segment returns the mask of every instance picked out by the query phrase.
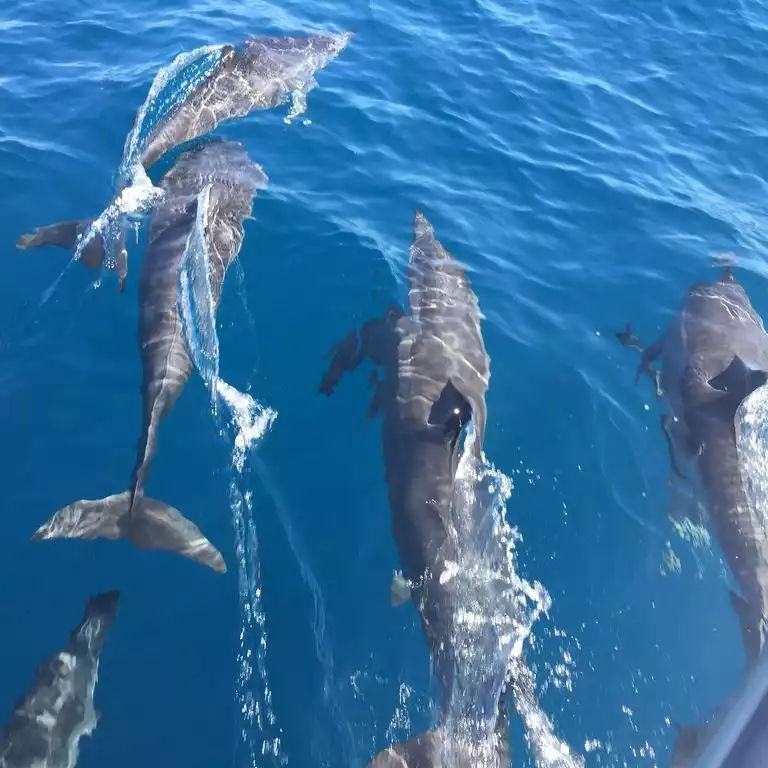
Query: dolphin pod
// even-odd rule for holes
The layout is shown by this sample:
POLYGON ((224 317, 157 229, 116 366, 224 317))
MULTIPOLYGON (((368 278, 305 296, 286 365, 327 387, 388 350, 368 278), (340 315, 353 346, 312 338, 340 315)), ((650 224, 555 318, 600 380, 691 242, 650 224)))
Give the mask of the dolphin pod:
MULTIPOLYGON (((179 274, 187 242, 196 220, 198 195, 209 185, 206 239, 211 258, 210 284, 216 306, 227 267, 238 254, 243 238, 243 221, 251 215, 251 198, 267 185, 267 177, 238 144, 218 142, 182 154, 158 183, 164 197, 151 217, 148 249, 141 271, 139 291, 140 317, 138 335, 143 371, 142 389, 143 415, 137 458, 129 490, 100 499, 75 501, 56 512, 33 536, 34 541, 75 537, 83 540, 127 538, 139 548, 171 550, 222 573, 227 569, 221 554, 191 521, 169 505, 145 495, 146 482, 157 447, 159 423, 170 412, 191 373, 192 364, 181 327, 178 306, 179 274)), ((217 66, 181 103, 160 119, 142 146, 141 162, 146 169, 172 149, 215 129, 221 121, 278 105, 295 87, 310 88, 312 74, 345 48, 349 34, 300 37, 259 37, 248 39, 242 53, 227 45, 217 66)), ((24 249, 53 245, 72 250, 91 220, 73 220, 42 227, 18 239, 17 246, 24 249)), ((85 247, 82 262, 91 269, 99 269, 106 259, 103 239, 94 237, 85 247)))
MULTIPOLYGON (((159 120, 141 144, 139 160, 144 170, 148 170, 169 151, 213 131, 221 122, 248 115, 251 111, 276 107, 291 93, 301 89, 305 95, 314 84, 313 74, 324 67, 343 50, 351 38, 351 33, 338 34, 319 34, 306 36, 254 37, 247 39, 239 52, 233 45, 224 45, 219 62, 192 91, 159 120)), ((72 250, 92 223, 93 219, 63 221, 18 237, 16 245, 21 250, 52 244, 72 250)), ((125 232, 121 231, 113 265, 108 260, 101 237, 94 237, 86 243, 80 259, 88 268, 97 270, 106 264, 118 271, 120 292, 124 290, 127 273, 127 254, 125 246, 125 232)), ((132 131, 137 129, 138 113, 132 131)))
MULTIPOLYGON (((490 726, 472 741, 458 742, 447 726, 449 706, 464 672, 455 634, 460 596, 451 573, 468 530, 457 527, 452 508, 459 464, 468 449, 479 460, 485 436, 490 363, 483 339, 478 301, 463 267, 441 244, 425 215, 416 211, 408 267, 408 312, 395 304, 335 345, 319 391, 330 396, 344 375, 369 360, 381 371, 367 415, 381 415, 383 455, 392 529, 402 570, 390 588, 393 604, 410 598, 416 606, 442 702, 438 724, 432 729, 388 747, 373 757, 369 768, 500 768, 510 764, 508 690, 533 695, 533 676, 517 664, 501 674, 493 665, 480 671, 475 700, 491 700, 490 726), (470 427, 475 431, 471 449, 462 441, 470 427)), ((171 551, 222 574, 227 569, 222 555, 195 524, 173 507, 146 494, 162 420, 170 412, 191 375, 193 364, 184 336, 178 301, 180 279, 191 237, 202 219, 214 311, 230 264, 238 257, 256 194, 267 187, 267 175, 239 143, 206 137, 223 122, 277 106, 291 93, 302 99, 314 84, 313 75, 342 51, 352 35, 251 37, 239 45, 222 46, 217 64, 182 100, 162 116, 140 144, 136 161, 145 172, 176 149, 182 150, 156 184, 161 193, 150 213, 148 246, 140 272, 138 341, 142 366, 142 416, 136 460, 128 490, 98 500, 80 499, 60 509, 35 532, 33 539, 127 539, 139 548, 171 551)), ((748 671, 738 695, 705 727, 681 727, 672 759, 674 768, 751 768, 768 764, 768 661, 764 649, 768 635, 768 546, 760 511, 749 496, 739 454, 736 415, 741 404, 768 381, 768 336, 744 289, 727 268, 716 282, 694 285, 662 338, 644 349, 628 327, 616 336, 643 354, 638 374, 647 373, 670 410, 661 420, 673 473, 684 479, 693 470, 703 490, 710 521, 739 589, 730 598, 739 620, 748 671)), ((0 768, 75 768, 80 739, 97 725, 93 699, 102 644, 116 614, 117 591, 92 597, 67 647, 41 664, 33 686, 0 731, 0 768)), ((23 250, 51 245, 74 251, 95 219, 75 219, 37 228, 16 241, 23 250)), ((115 255, 107 252, 106 241, 97 235, 85 244, 79 259, 88 269, 116 268, 122 292, 128 271, 125 231, 121 228, 115 255)), ((141 128, 139 111, 133 129, 141 128)))
POLYGON ((35 680, 25 697, 16 702, 11 718, 0 728, 0 768, 73 768, 77 764, 80 737, 91 733, 97 725, 98 714, 94 707, 94 691, 98 676, 99 658, 102 646, 115 617, 119 592, 113 591, 92 597, 88 600, 82 621, 71 634, 68 644, 58 653, 44 660, 38 667, 35 680))
MULTIPOLYGON (((403 570, 429 646, 434 674, 442 694, 444 718, 452 695, 458 660, 454 642, 454 624, 457 607, 456 579, 444 577, 450 563, 457 562, 457 533, 452 516, 453 489, 461 450, 460 435, 470 420, 474 421, 476 436, 473 449, 480 456, 487 417, 485 398, 490 376, 490 361, 483 342, 477 299, 461 266, 435 237, 434 229, 421 212, 415 214, 408 270, 409 316, 393 305, 383 316, 352 332, 332 350, 333 356, 319 390, 330 396, 344 373, 356 369, 366 358, 383 369, 368 415, 381 414, 383 451, 393 532, 403 570)), ((405 765, 422 768, 443 765, 445 734, 441 727, 394 746, 375 756, 370 768, 405 765)), ((485 682, 499 691, 496 729, 501 737, 481 764, 489 767, 509 764, 503 679, 485 682)), ((473 745, 451 744, 453 765, 473 766, 473 745)))
MULTIPOLYGON (((183 333, 179 305, 180 278, 189 240, 199 221, 205 222, 202 234, 209 262, 208 282, 215 312, 227 269, 239 253, 244 237, 244 221, 251 216, 253 196, 267 185, 267 176, 238 143, 214 139, 185 150, 183 145, 214 130, 223 121, 280 104, 290 92, 300 91, 302 99, 315 83, 311 76, 346 47, 350 34, 250 38, 241 51, 225 45, 220 61, 201 83, 156 124, 142 146, 140 161, 145 170, 175 147, 183 150, 157 183, 163 194, 151 213, 148 245, 140 274, 138 340, 142 365, 142 422, 136 460, 129 490, 100 499, 75 501, 56 512, 33 536, 33 540, 65 538, 126 538, 139 548, 170 550, 221 573, 227 570, 222 556, 194 524, 171 506, 144 493, 157 446, 160 423, 172 408, 190 376, 193 366, 183 333)), ((80 737, 94 729, 98 718, 93 703, 100 648, 114 617, 118 592, 92 597, 83 620, 64 650, 39 666, 37 681, 26 698, 18 703, 9 722, 0 731, 0 768, 75 768, 80 737)), ((17 247, 23 250, 53 245, 73 251, 94 219, 80 219, 41 227, 17 240, 17 247)), ((103 238, 95 237, 85 244, 79 261, 94 271, 106 265, 118 270, 121 292, 128 272, 123 228, 114 265, 110 263, 103 238)))

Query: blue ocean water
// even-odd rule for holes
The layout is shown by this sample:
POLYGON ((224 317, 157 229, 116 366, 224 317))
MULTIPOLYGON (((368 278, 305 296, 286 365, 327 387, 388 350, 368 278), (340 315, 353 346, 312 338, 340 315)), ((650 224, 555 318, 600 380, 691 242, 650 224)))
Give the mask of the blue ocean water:
MULTIPOLYGON (((500 2, 493 0, 319 2, 15 2, 0 10, 0 146, 5 208, 0 223, 4 270, 0 298, 3 530, 0 588, 2 712, 27 688, 38 661, 64 643, 88 595, 116 586, 123 591, 117 620, 105 645, 95 702, 103 714, 94 736, 83 743, 79 766, 242 765, 236 697, 241 620, 230 494, 232 448, 221 438, 202 379, 194 376, 162 430, 151 490, 198 522, 231 566, 223 578, 168 553, 139 552, 125 543, 29 542, 34 530, 63 504, 126 489, 138 438, 140 368, 136 345, 138 267, 145 239, 134 245, 125 295, 108 279, 95 291, 91 272, 69 268, 47 303, 40 300, 68 263, 63 251, 16 252, 14 239, 40 224, 97 214, 110 198, 125 136, 157 70, 182 51, 259 34, 354 30, 349 47, 319 75, 306 114, 286 125, 286 106, 221 127, 217 133, 240 141, 271 178, 255 202, 238 268, 228 275, 218 319, 222 377, 278 412, 247 473, 259 546, 248 553, 262 580, 266 683, 273 722, 264 722, 265 739, 279 737, 278 759, 266 755, 258 765, 361 766, 391 741, 420 731, 429 723, 427 654, 413 608, 390 609, 387 590, 397 559, 390 528, 377 421, 366 420, 366 375, 350 376, 329 400, 317 393, 326 351, 349 331, 402 296, 413 208, 423 207, 446 247, 468 264, 481 308, 492 373, 485 452, 515 483, 506 514, 523 536, 517 552, 522 575, 545 584, 552 608, 535 626, 530 651, 542 707, 561 736, 592 765, 666 765, 674 734, 671 721, 696 721, 719 704, 741 673, 744 659, 718 553, 695 552, 666 521, 668 459, 650 386, 633 384, 635 358, 617 344, 612 332, 629 320, 647 341, 661 331, 689 284, 710 275, 713 254, 732 250, 756 308, 765 316, 766 186, 764 73, 768 41, 768 8, 758 1, 500 2), (679 575, 663 565, 670 545, 682 562, 679 575)), ((514 723, 514 765, 532 765, 519 724, 514 723)))

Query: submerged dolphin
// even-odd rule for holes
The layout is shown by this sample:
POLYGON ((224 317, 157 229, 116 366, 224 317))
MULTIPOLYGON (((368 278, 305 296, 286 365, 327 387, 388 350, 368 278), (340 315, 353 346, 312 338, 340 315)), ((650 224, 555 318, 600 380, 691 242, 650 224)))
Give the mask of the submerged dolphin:
MULTIPOLYGON (((443 697, 443 721, 455 685, 457 659, 453 642, 457 603, 456 578, 445 578, 449 565, 457 561, 459 544, 451 509, 463 427, 473 419, 476 432, 474 451, 480 455, 486 421, 485 395, 489 380, 489 360, 481 334, 479 305, 461 265, 442 247, 424 214, 416 212, 409 264, 409 317, 405 317, 399 307, 391 307, 382 319, 370 321, 334 348, 332 360, 319 389, 329 396, 345 371, 355 369, 366 357, 384 368, 384 379, 379 383, 368 415, 381 412, 384 460, 394 536, 402 566, 429 645, 434 672, 443 697)), ((444 731, 442 723, 438 729, 387 749, 375 758, 371 766, 441 766, 444 731)), ((497 729, 506 735, 502 698, 503 680, 483 682, 498 691, 495 701, 497 729)), ((502 762, 506 739, 491 760, 502 762)), ((471 758, 468 754, 453 759, 467 766, 471 758)))
POLYGON ((98 676, 99 656, 104 640, 115 616, 119 592, 113 591, 92 597, 87 602, 83 619, 79 625, 71 634, 69 643, 58 653, 44 660, 38 667, 35 681, 26 696, 17 702, 10 718, 0 729, 0 768, 74 768, 78 759, 79 741, 83 735, 93 733, 99 716, 94 708, 94 691, 98 676))
MULTIPOLYGON (((241 51, 230 45, 224 46, 219 62, 189 94, 160 119, 140 146, 138 161, 146 171, 169 151, 214 130, 222 122, 247 115, 254 110, 273 108, 282 103, 291 92, 303 99, 315 84, 314 73, 323 68, 345 48, 352 35, 345 34, 319 34, 306 36, 252 37, 245 41, 241 51)), ((79 237, 87 231, 94 219, 64 221, 38 229, 17 239, 16 247, 23 250, 51 244, 74 250, 79 237)), ((80 260, 89 268, 97 270, 106 262, 102 237, 93 237, 86 246, 80 260)), ((118 239, 113 266, 119 273, 119 287, 122 292, 127 274, 127 256, 124 230, 118 239)))
POLYGON ((160 423, 173 406, 189 378, 193 366, 184 336, 178 304, 180 275, 188 239, 195 225, 199 193, 210 184, 205 239, 210 257, 210 282, 214 308, 218 305, 222 283, 229 264, 238 256, 244 235, 243 221, 251 215, 253 196, 268 183, 264 173, 239 144, 217 141, 183 154, 159 182, 166 195, 154 214, 150 226, 148 249, 142 266, 139 294, 140 312, 138 335, 143 371, 142 391, 143 405, 142 431, 130 490, 99 500, 79 500, 60 510, 33 535, 34 540, 65 538, 129 538, 138 548, 171 550, 222 573, 227 570, 222 556, 193 523, 168 504, 145 496, 145 486, 156 449, 160 423))
POLYGON ((673 467, 679 467, 685 459, 695 465, 705 494, 710 520, 729 566, 739 585, 741 596, 731 591, 731 601, 738 615, 748 664, 753 666, 764 646, 768 632, 768 532, 764 517, 766 510, 756 509, 747 492, 738 450, 735 418, 740 404, 768 379, 768 336, 744 289, 727 267, 721 277, 712 283, 699 283, 690 288, 682 307, 662 338, 644 351, 641 369, 655 376, 650 363, 661 356, 660 395, 666 399, 672 412, 672 421, 663 422, 671 450, 673 467))
POLYGON ((755 665, 748 671, 738 690, 731 695, 728 701, 705 726, 698 728, 687 726, 681 729, 671 760, 671 768, 764 768, 768 752, 768 654, 762 654, 755 665))

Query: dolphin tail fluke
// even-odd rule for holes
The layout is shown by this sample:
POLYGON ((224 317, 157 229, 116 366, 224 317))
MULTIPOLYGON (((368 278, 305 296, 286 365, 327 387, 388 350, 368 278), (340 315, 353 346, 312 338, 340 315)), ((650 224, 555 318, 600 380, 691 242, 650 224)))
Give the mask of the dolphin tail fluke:
MULTIPOLYGON (((21 235, 15 243, 18 250, 27 250, 49 246, 57 246, 74 253, 80 235, 85 235, 94 219, 81 219, 64 221, 35 229, 32 233, 21 235)), ((103 238, 97 234, 93 236, 83 249, 79 259, 80 263, 92 270, 98 270, 107 262, 103 238)), ((118 274, 120 292, 123 293, 127 274, 127 255, 125 231, 123 227, 118 236, 113 262, 108 264, 108 268, 115 270, 118 274)))
POLYGON ((16 242, 16 247, 21 250, 43 247, 49 245, 57 246, 68 250, 74 247, 78 237, 90 224, 92 220, 69 220, 42 227, 38 227, 31 233, 20 236, 16 242))
POLYGON ((95 500, 79 500, 57 511, 32 537, 33 541, 67 538, 89 540, 104 538, 112 540, 126 538, 140 549, 155 549, 171 551, 206 566, 219 573, 226 573, 226 566, 220 551, 209 542, 197 526, 168 504, 145 496, 136 496, 132 502, 130 490, 122 493, 95 500))

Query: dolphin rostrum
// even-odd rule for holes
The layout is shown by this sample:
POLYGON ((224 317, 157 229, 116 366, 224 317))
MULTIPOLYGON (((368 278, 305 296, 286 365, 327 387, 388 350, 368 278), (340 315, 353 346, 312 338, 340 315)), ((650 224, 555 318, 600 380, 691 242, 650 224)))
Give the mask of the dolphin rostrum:
MULTIPOLYGON (((481 336, 479 304, 462 267, 437 240, 432 226, 420 211, 415 214, 408 275, 410 316, 405 316, 398 306, 391 306, 383 317, 366 323, 359 331, 353 331, 332 350, 333 358, 320 386, 320 391, 330 396, 344 372, 355 368, 367 358, 384 369, 384 377, 378 384, 368 415, 382 414, 383 451, 393 531, 405 580, 419 613, 430 651, 434 673, 443 697, 443 721, 437 729, 385 750, 374 759, 370 766, 441 766, 445 719, 457 674, 457 654, 454 645, 457 602, 456 579, 447 576, 450 566, 457 561, 459 545, 452 509, 454 486, 460 455, 462 430, 472 419, 476 433, 474 451, 480 456, 486 421, 485 394, 488 386, 490 362, 481 336)), ((483 683, 497 691, 493 704, 497 731, 506 734, 502 680, 483 683)), ((492 761, 502 761, 507 739, 501 739, 492 761)), ((466 754, 458 759, 462 765, 471 758, 466 754)))
POLYGON ((184 336, 178 304, 180 275, 188 239, 196 223, 198 196, 206 186, 210 187, 205 238, 210 258, 210 281, 214 309, 218 304, 223 280, 229 264, 237 257, 244 236, 243 221, 252 214, 252 199, 258 189, 266 187, 267 178, 259 165, 251 161, 244 149, 237 143, 216 141, 184 153, 159 182, 166 195, 152 216, 148 248, 142 266, 139 291, 140 314, 138 335, 143 371, 142 391, 143 405, 142 431, 130 490, 101 499, 77 501, 59 510, 33 535, 34 540, 63 538, 106 539, 129 538, 138 548, 171 550, 222 573, 227 570, 221 554, 203 535, 197 527, 171 506, 145 495, 145 487, 157 444, 160 423, 173 406, 189 378, 193 366, 184 336))
POLYGON ((640 369, 657 380, 657 390, 670 406, 672 418, 663 421, 676 475, 684 460, 695 464, 705 496, 708 515, 728 564, 739 585, 741 595, 731 592, 731 601, 738 615, 748 664, 754 664, 765 644, 768 633, 768 538, 763 518, 765 510, 756 509, 748 494, 739 454, 735 418, 740 404, 768 379, 768 336, 744 289, 736 280, 728 266, 717 281, 692 285, 681 309, 668 327, 664 336, 644 351, 640 369), (661 360, 660 378, 650 365, 660 356, 661 360))
POLYGON ((98 676, 99 658, 103 643, 115 616, 119 592, 113 591, 91 597, 87 602, 83 619, 77 628, 71 633, 69 643, 58 653, 46 659, 38 666, 35 681, 25 697, 16 702, 11 718, 0 728, 0 768, 74 768, 78 760, 79 742, 83 735, 92 733, 97 724, 98 714, 94 707, 94 692, 98 676))
MULTIPOLYGON (((292 93, 302 100, 315 84, 314 73, 323 68, 345 48, 353 34, 319 34, 304 36, 250 37, 238 51, 233 45, 224 45, 219 61, 197 86, 160 119, 140 146, 139 161, 146 171, 169 151, 214 130, 222 122, 247 115, 254 110, 277 107, 292 93)), ((66 220, 18 237, 16 247, 23 250, 51 244, 74 250, 80 236, 85 234, 94 219, 66 220)), ((117 270, 119 277, 119 290, 123 291, 127 274, 127 254, 125 246, 125 232, 121 231, 114 256, 106 254, 102 237, 93 237, 85 246, 81 259, 87 267, 97 270, 110 259, 109 267, 117 270)))

